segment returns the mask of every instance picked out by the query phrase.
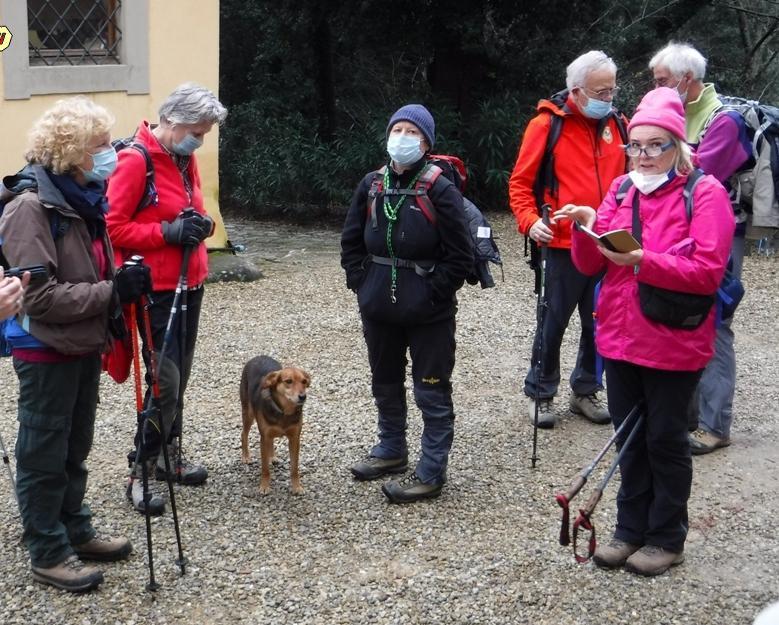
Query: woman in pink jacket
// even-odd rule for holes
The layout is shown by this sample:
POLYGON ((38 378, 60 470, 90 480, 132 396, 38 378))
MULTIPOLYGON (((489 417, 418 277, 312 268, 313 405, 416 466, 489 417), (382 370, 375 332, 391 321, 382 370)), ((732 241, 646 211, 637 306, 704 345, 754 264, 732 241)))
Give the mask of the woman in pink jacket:
POLYGON ((606 271, 597 305, 597 349, 605 360, 609 409, 616 429, 636 404, 643 403, 645 418, 620 463, 622 481, 617 500, 617 520, 614 538, 607 544, 598 547, 593 560, 601 567, 624 567, 641 575, 657 575, 682 562, 688 524, 687 506, 692 480, 692 465, 688 438, 686 409, 703 369, 713 354, 716 305, 701 315, 702 323, 694 327, 673 327, 646 315, 638 291, 657 288, 701 296, 714 295, 725 271, 734 228, 732 212, 726 191, 713 176, 700 177, 692 193, 692 214, 688 220, 684 193, 692 168, 690 150, 685 141, 684 107, 675 91, 663 86, 645 94, 629 126, 629 143, 625 150, 631 159, 630 186, 624 197, 616 198, 627 176, 617 177, 597 212, 592 207, 568 205, 556 212, 554 219, 569 218, 599 233, 625 228, 639 238, 638 229, 633 227, 635 210, 642 248, 626 253, 611 252, 574 227, 572 254, 576 267, 586 275, 606 271))

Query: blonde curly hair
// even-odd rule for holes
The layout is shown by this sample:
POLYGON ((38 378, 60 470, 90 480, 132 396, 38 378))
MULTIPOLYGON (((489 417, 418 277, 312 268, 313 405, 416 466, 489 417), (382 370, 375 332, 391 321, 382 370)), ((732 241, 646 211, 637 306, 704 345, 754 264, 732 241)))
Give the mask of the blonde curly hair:
POLYGON ((57 101, 54 106, 45 112, 34 124, 29 134, 28 148, 24 157, 30 164, 38 164, 57 174, 68 174, 83 160, 89 144, 94 138, 109 132, 115 121, 114 116, 106 109, 84 96, 76 96, 57 101))

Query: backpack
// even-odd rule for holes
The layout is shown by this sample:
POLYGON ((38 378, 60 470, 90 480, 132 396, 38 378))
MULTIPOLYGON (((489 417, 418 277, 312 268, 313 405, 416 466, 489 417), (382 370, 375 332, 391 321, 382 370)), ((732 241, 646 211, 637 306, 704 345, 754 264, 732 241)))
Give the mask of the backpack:
POLYGON ((737 111, 743 118, 752 147, 752 156, 742 169, 733 174, 730 182, 737 202, 748 213, 752 215, 753 226, 779 228, 779 107, 763 104, 753 100, 730 96, 719 96, 722 106, 716 110, 705 124, 705 129, 720 112, 737 111))
MULTIPOLYGON (((463 196, 463 205, 473 246, 474 264, 465 280, 471 285, 480 284, 482 289, 491 288, 496 285, 489 266, 490 262, 502 267, 502 262, 498 248, 492 233, 492 229, 487 219, 475 204, 463 196)), ((467 181, 467 172, 461 159, 455 156, 441 155, 430 155, 412 190, 397 190, 401 194, 414 195, 421 212, 430 223, 434 225, 438 222, 435 208, 429 198, 428 192, 442 174, 453 182, 462 193, 467 181)), ((377 230, 376 198, 383 193, 383 178, 386 166, 373 173, 368 199, 367 211, 369 220, 373 228, 377 230)))
MULTIPOLYGON (((725 273, 716 293, 717 317, 717 326, 723 320, 731 318, 739 304, 745 292, 743 284, 739 278, 733 274, 732 258, 729 258, 725 273)), ((685 202, 685 211, 688 224, 692 219, 694 200, 694 189, 705 174, 701 169, 695 169, 689 176, 683 191, 683 195, 685 202)), ((623 201, 634 182, 627 176, 620 185, 615 196, 618 203, 623 201)), ((634 205, 637 200, 637 192, 633 197, 634 205)))
MULTIPOLYGON (((4 357, 11 356, 11 340, 15 346, 22 346, 20 341, 28 340, 27 337, 31 337, 26 331, 23 326, 19 324, 14 316, 0 320, 0 357, 4 357)), ((63 236, 67 231, 70 225, 69 220, 61 220, 59 214, 56 210, 48 209, 51 235, 54 241, 63 236)), ((2 251, 2 241, 0 238, 0 262, 5 270, 10 268, 10 264, 7 260, 2 251)), ((31 343, 27 346, 33 347, 40 346, 39 342, 33 338, 31 343)), ((1 217, 6 204, 0 201, 0 215, 1 217)))
POLYGON ((155 182, 155 177, 153 165, 149 152, 143 144, 135 140, 135 134, 133 136, 114 140, 111 144, 117 153, 127 148, 133 149, 140 153, 144 159, 146 171, 145 187, 143 195, 136 209, 136 211, 151 205, 157 206, 158 202, 158 194, 155 182))
MULTIPOLYGON (((564 121, 564 117, 550 113, 550 127, 542 159, 537 172, 533 188, 536 204, 540 214, 541 207, 544 203, 544 193, 547 188, 552 196, 556 196, 558 191, 558 182, 555 175, 555 167, 554 150, 562 132, 564 121)), ((535 274, 535 283, 534 292, 538 293, 540 289, 540 251, 536 242, 525 235, 524 257, 531 257, 526 261, 535 274)), ((624 118, 618 110, 613 109, 610 113, 599 121, 597 128, 596 136, 600 136, 609 120, 613 118, 615 122, 623 145, 628 143, 628 133, 624 118)), ((570 90, 566 89, 552 95, 549 100, 566 113, 570 111, 566 104, 570 90)))

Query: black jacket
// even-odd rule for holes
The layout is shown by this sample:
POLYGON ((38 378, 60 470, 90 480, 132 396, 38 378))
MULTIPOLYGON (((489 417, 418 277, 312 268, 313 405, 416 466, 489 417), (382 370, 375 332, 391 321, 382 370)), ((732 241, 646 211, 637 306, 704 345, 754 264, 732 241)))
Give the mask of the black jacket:
MULTIPOLYGON (((392 231, 392 242, 395 258, 420 262, 425 266, 436 265, 429 275, 420 275, 412 268, 397 267, 396 303, 391 302, 391 267, 371 261, 370 256, 390 258, 386 240, 388 220, 384 212, 384 194, 379 194, 376 199, 376 229, 368 218, 369 192, 376 173, 372 172, 365 176, 355 191, 345 222, 341 240, 341 263, 346 273, 347 287, 356 292, 361 313, 367 318, 388 323, 421 324, 434 322, 454 316, 457 308, 455 293, 462 285, 473 264, 473 251, 461 194, 449 180, 440 175, 428 193, 436 214, 436 224, 432 223, 407 195, 404 200, 392 231)), ((390 188, 406 188, 426 162, 422 159, 399 177, 390 167, 390 188)), ((389 199, 395 204, 400 196, 391 195, 389 199)))

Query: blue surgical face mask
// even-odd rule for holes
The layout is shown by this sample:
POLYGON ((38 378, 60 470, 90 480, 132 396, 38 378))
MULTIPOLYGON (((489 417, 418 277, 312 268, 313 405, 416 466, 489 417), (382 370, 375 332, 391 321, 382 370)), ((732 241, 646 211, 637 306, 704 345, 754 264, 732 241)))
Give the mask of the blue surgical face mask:
POLYGON ((588 101, 582 111, 585 116, 594 119, 601 119, 607 115, 608 115, 612 108, 612 103, 588 97, 588 101))
POLYGON ((387 151, 392 160, 401 166, 406 167, 418 161, 424 154, 421 148, 421 139, 401 133, 392 133, 387 142, 387 151))
POLYGON ((111 147, 92 155, 93 165, 91 170, 82 170, 84 176, 87 181, 97 183, 103 182, 115 171, 117 164, 117 154, 114 148, 111 147))
POLYGON ((189 156, 197 149, 203 145, 203 141, 188 133, 180 143, 172 142, 172 149, 174 153, 183 156, 189 156))

